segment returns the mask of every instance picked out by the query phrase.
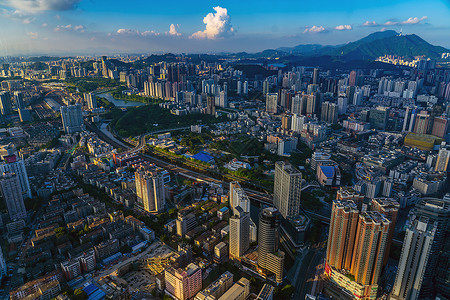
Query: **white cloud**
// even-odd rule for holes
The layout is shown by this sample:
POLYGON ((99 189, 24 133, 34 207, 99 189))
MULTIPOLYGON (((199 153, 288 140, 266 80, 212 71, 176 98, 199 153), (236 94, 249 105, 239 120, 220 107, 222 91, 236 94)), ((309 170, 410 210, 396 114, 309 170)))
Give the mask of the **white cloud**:
POLYGON ((217 13, 210 13, 204 17, 203 21, 206 26, 205 30, 195 32, 192 36, 193 38, 204 39, 215 39, 233 35, 235 31, 231 24, 231 18, 228 14, 227 9, 219 6, 213 8, 217 13))
POLYGON ((73 25, 71 24, 67 24, 69 25, 57 25, 54 29, 55 32, 64 31, 72 31, 81 32, 85 32, 85 27, 82 25, 71 26, 73 25))
POLYGON ((406 20, 400 23, 403 24, 417 24, 421 22, 422 21, 426 20, 428 18, 427 16, 423 16, 422 18, 415 17, 411 17, 406 20))
POLYGON ((335 27, 335 30, 340 30, 338 31, 347 30, 351 30, 353 29, 351 25, 339 25, 335 27))
POLYGON ((145 36, 155 36, 160 35, 160 34, 152 30, 151 31, 147 31, 141 32, 135 29, 125 29, 121 28, 123 29, 118 29, 116 33, 120 35, 126 35, 145 36))
POLYGON ((178 32, 179 25, 171 24, 170 26, 169 35, 180 36, 181 36, 181 33, 178 32))
POLYGON ((13 9, 30 13, 35 13, 47 11, 62 11, 74 9, 81 0, 5 0, 1 2, 2 4, 13 9))
POLYGON ((49 26, 48 25, 47 23, 44 23, 40 26, 45 27, 49 26))
POLYGON ((362 26, 370 26, 368 27, 373 26, 380 26, 374 21, 367 21, 363 23, 362 26))
POLYGON ((321 33, 326 32, 326 28, 322 26, 317 26, 315 25, 311 27, 306 27, 303 33, 321 33))
POLYGON ((35 18, 31 17, 27 17, 23 19, 22 22, 22 23, 27 24, 33 23, 35 20, 35 18))
POLYGON ((82 25, 76 25, 78 26, 74 26, 74 30, 76 31, 83 32, 85 31, 85 27, 82 25))
POLYGON ((388 21, 383 24, 385 26, 394 26, 400 24, 397 22, 392 21, 388 21))
POLYGON ((28 32, 27 34, 29 38, 33 39, 37 39, 38 37, 38 33, 34 32, 28 32))

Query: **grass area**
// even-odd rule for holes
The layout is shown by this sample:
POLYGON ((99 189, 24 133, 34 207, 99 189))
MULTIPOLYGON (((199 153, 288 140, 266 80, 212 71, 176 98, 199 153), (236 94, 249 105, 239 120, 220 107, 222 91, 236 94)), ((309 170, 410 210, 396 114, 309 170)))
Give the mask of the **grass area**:
POLYGON ((118 134, 124 137, 135 136, 147 132, 166 129, 189 126, 193 124, 209 124, 219 122, 225 120, 222 118, 215 118, 214 116, 203 114, 191 114, 180 116, 171 114, 169 110, 160 107, 156 104, 149 104, 149 105, 131 108, 128 109, 127 112, 118 117, 114 118, 111 124, 114 127, 118 134))
POLYGON ((260 142, 255 138, 250 138, 246 135, 239 135, 229 140, 224 140, 211 143, 210 147, 215 149, 224 151, 229 152, 234 155, 238 157, 245 155, 253 156, 254 155, 260 155, 264 150, 264 143, 260 142))
POLYGON ((99 97, 97 96, 96 98, 98 106, 103 107, 107 110, 115 108, 115 105, 111 102, 107 100, 107 99, 103 97, 99 97))
POLYGON ((77 87, 81 93, 86 93, 94 91, 98 89, 98 88, 111 87, 115 87, 119 85, 119 82, 112 79, 110 79, 99 77, 83 77, 79 78, 68 78, 65 82, 69 87, 69 89, 75 90, 77 87))

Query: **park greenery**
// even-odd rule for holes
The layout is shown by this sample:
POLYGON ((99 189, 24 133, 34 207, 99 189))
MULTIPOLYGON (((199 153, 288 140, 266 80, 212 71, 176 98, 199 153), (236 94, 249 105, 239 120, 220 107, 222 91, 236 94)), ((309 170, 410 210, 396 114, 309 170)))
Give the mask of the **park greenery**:
POLYGON ((70 77, 64 82, 68 85, 69 90, 74 90, 78 89, 80 93, 87 93, 92 92, 100 88, 111 88, 116 87, 120 84, 116 80, 100 77, 82 77, 78 78, 70 77))
POLYGON ((202 114, 173 115, 169 110, 160 107, 156 104, 148 104, 148 105, 130 108, 118 117, 116 115, 111 124, 118 134, 123 137, 127 137, 139 135, 148 132, 183 127, 187 127, 193 124, 209 124, 223 121, 223 118, 216 118, 210 115, 202 114))

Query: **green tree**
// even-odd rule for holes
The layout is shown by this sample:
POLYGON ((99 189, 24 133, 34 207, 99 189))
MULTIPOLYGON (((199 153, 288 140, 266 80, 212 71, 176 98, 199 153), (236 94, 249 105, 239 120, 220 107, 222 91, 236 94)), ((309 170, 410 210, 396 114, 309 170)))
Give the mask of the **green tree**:
POLYGON ((75 290, 74 291, 73 300, 86 300, 88 297, 87 293, 80 288, 75 290))

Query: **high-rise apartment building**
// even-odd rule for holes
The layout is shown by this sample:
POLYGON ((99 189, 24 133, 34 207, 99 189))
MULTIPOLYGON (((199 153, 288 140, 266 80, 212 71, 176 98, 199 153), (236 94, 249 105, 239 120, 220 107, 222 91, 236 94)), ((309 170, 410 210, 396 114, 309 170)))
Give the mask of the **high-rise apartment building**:
POLYGON ((277 113, 278 99, 278 94, 274 93, 270 93, 266 94, 266 112, 275 114, 277 113))
POLYGON ((377 211, 384 215, 387 219, 391 222, 389 230, 389 234, 387 244, 383 261, 383 266, 386 266, 389 258, 389 254, 390 248, 394 233, 397 219, 398 212, 400 207, 399 203, 393 199, 387 198, 373 198, 371 204, 371 210, 377 211))
POLYGON ((390 221, 383 215, 376 211, 369 211, 361 213, 356 205, 353 201, 335 200, 333 204, 327 248, 327 253, 325 271, 333 285, 339 287, 341 293, 360 299, 375 299, 378 288, 378 281, 382 267, 389 235, 390 221))
POLYGON ((85 93, 84 95, 84 99, 87 104, 88 108, 92 110, 97 108, 97 104, 96 95, 92 93, 85 93))
POLYGON ((14 154, 7 157, 4 162, 0 162, 0 174, 9 173, 16 174, 19 180, 22 193, 24 198, 31 198, 32 195, 28 177, 24 162, 22 159, 18 159, 14 154))
POLYGON ((177 235, 183 237, 188 232, 193 229, 197 226, 197 220, 195 214, 186 209, 182 210, 180 210, 177 215, 176 225, 177 235))
POLYGON ((238 259, 248 250, 250 242, 250 217, 249 213, 244 211, 240 206, 233 207, 233 216, 229 219, 230 225, 230 244, 229 249, 230 253, 230 258, 238 259))
POLYGON ((430 116, 427 111, 421 111, 416 117, 415 125, 414 128, 414 132, 420 134, 426 134, 428 133, 430 118, 430 116))
POLYGON ((352 259, 352 253, 355 241, 359 215, 359 211, 355 202, 348 200, 343 201, 337 200, 333 202, 332 212, 330 222, 329 234, 327 246, 327 254, 326 259, 328 264, 332 267, 338 270, 343 269, 350 270, 352 259))
POLYGON ((63 124, 63 127, 66 134, 70 134, 82 131, 84 128, 81 106, 81 105, 76 104, 78 105, 61 106, 60 110, 63 124))
POLYGON ((434 119, 432 131, 432 135, 445 139, 446 136, 448 131, 449 125, 449 118, 448 118, 444 116, 439 116, 441 117, 435 117, 434 119))
POLYGON ((386 128, 387 123, 390 111, 389 107, 384 107, 380 106, 378 107, 370 110, 369 119, 369 121, 373 128, 380 130, 385 130, 386 128))
POLYGON ((410 224, 406 231, 401 254, 397 273, 394 285, 391 294, 390 299, 397 300, 413 300, 418 299, 426 267, 430 254, 433 241, 437 228, 437 224, 424 217, 420 218, 413 217, 410 224))
POLYGON ((321 117, 321 121, 329 123, 335 123, 337 122, 338 114, 338 108, 336 104, 335 103, 331 103, 327 101, 326 101, 322 103, 321 117))
POLYGON ((359 215, 358 226, 350 271, 355 277, 355 281, 364 285, 377 285, 382 266, 388 239, 390 225, 390 221, 380 213, 375 211, 369 211, 359 215))
POLYGON ((283 280, 284 256, 284 252, 279 250, 279 241, 280 219, 280 212, 275 208, 269 207, 271 208, 266 208, 261 211, 259 219, 258 248, 258 266, 267 271, 274 274, 276 283, 281 284, 283 280))
POLYGON ((202 289, 202 272, 201 268, 191 262, 185 269, 177 269, 170 267, 165 270, 166 293, 178 300, 183 300, 190 299, 194 298, 197 293, 202 289))
POLYGON ((250 211, 250 201, 244 190, 241 187, 238 181, 232 181, 234 182, 230 182, 230 205, 232 209, 233 209, 238 206, 242 208, 245 213, 249 213, 250 211))
POLYGON ((3 175, 0 179, 0 183, 1 191, 7 207, 9 215, 12 220, 24 219, 27 215, 22 194, 19 178, 16 174, 7 173, 3 173, 3 175))
POLYGON ((282 161, 280 161, 275 163, 274 197, 274 205, 279 211, 284 218, 294 217, 298 215, 300 209, 301 187, 302 173, 293 166, 282 161))
POLYGON ((136 189, 137 197, 142 201, 144 209, 149 212, 160 212, 164 210, 166 205, 165 200, 165 196, 164 179, 162 174, 156 170, 146 170, 143 168, 139 168, 135 173, 135 177, 136 189))

